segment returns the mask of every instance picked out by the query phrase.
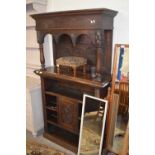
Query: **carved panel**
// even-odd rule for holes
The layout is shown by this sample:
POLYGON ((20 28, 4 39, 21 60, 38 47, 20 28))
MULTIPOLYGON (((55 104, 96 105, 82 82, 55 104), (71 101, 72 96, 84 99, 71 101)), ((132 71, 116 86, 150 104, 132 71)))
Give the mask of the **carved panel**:
POLYGON ((74 132, 77 132, 78 129, 77 128, 78 112, 78 105, 76 101, 65 97, 61 97, 61 99, 60 97, 58 102, 59 106, 59 122, 61 126, 67 130, 74 132))
POLYGON ((30 15, 33 17, 31 18, 37 19, 36 28, 38 30, 51 30, 51 31, 55 29, 70 29, 74 27, 75 30, 75 28, 78 29, 99 29, 100 27, 104 29, 113 29, 113 18, 117 13, 116 11, 105 9, 89 9, 85 10, 68 11, 58 12, 47 13, 35 15, 30 15), (52 21, 51 19, 52 17, 52 21), (60 19, 61 17, 61 21, 60 19), (42 18, 43 17, 45 18, 42 18))
POLYGON ((63 123, 67 124, 71 124, 73 121, 73 112, 72 114, 73 105, 68 105, 62 104, 62 107, 63 111, 62 109, 61 114, 62 118, 61 116, 62 119, 61 119, 63 123))

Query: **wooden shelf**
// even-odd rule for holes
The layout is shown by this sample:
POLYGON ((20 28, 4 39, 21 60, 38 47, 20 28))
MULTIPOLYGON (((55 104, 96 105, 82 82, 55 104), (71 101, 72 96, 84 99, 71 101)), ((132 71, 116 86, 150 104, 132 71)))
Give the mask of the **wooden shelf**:
POLYGON ((63 129, 70 132, 76 135, 80 135, 76 132, 72 132, 74 131, 68 129, 68 130, 65 129, 67 128, 65 128, 59 124, 55 121, 53 121, 49 119, 48 118, 47 123, 48 123, 55 126, 63 129))
POLYGON ((78 141, 69 140, 68 138, 63 137, 62 133, 61 132, 47 133, 45 131, 44 136, 44 137, 50 139, 50 140, 55 142, 60 145, 63 146, 68 149, 76 153, 77 153, 78 147, 78 141))
POLYGON ((58 123, 55 121, 54 121, 47 119, 47 122, 50 124, 60 127, 58 123))
POLYGON ((46 109, 57 112, 57 107, 47 106, 46 109))

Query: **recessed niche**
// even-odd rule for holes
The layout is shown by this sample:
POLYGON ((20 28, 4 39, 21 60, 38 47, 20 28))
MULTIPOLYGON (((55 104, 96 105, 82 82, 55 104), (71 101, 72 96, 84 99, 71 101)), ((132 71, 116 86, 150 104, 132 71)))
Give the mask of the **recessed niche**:
POLYGON ((66 34, 63 34, 60 36, 59 37, 58 43, 61 44, 71 44, 72 46, 72 41, 70 36, 66 34))
POLYGON ((66 56, 73 55, 72 52, 73 54, 72 50, 73 46, 72 41, 70 36, 66 34, 63 34, 59 36, 58 41, 56 45, 56 52, 57 50, 56 55, 56 59, 60 57, 66 56))
POLYGON ((87 60, 88 67, 89 66, 95 66, 96 64, 96 48, 93 44, 90 38, 87 34, 81 34, 77 37, 76 42, 76 46, 74 50, 74 53, 76 56, 81 55, 81 56, 86 58, 87 60))
POLYGON ((82 34, 78 36, 76 42, 76 44, 91 44, 91 41, 88 35, 86 34, 82 34))

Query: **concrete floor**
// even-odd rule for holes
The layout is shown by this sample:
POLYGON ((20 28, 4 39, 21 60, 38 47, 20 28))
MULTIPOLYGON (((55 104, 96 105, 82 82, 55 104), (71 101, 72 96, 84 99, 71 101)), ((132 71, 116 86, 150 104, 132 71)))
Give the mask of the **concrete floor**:
MULTIPOLYGON (((35 137, 28 131, 27 130, 26 135, 27 140, 31 140, 36 141, 42 144, 47 145, 47 146, 55 149, 65 153, 68 155, 76 155, 75 153, 71 152, 72 151, 66 149, 61 146, 54 143, 43 137, 42 134, 39 134, 39 135, 35 137)), ((124 136, 115 136, 113 146, 113 150, 117 151, 115 152, 120 152, 121 149, 123 145, 123 140, 124 136)), ((120 129, 125 131, 126 125, 126 121, 124 122, 121 117, 118 117, 116 127, 120 129)), ((111 155, 113 154, 108 154, 111 155)))
POLYGON ((53 148, 62 152, 66 153, 68 155, 77 155, 75 153, 71 152, 71 151, 66 149, 61 146, 54 143, 45 138, 41 135, 39 135, 35 137, 28 131, 26 131, 26 139, 28 140, 32 140, 40 143, 48 146, 49 147, 53 148))

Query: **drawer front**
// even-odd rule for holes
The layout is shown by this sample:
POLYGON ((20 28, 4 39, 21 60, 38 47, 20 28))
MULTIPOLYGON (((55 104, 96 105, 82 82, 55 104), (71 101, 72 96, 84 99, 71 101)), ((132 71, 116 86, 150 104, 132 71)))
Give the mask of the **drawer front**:
POLYGON ((76 133, 77 133, 78 129, 78 104, 76 100, 73 100, 69 98, 62 97, 58 99, 59 111, 59 124, 64 128, 69 131, 76 133))

